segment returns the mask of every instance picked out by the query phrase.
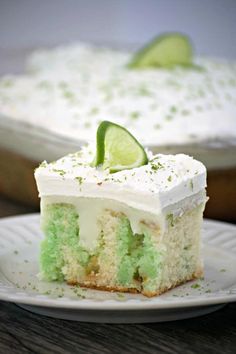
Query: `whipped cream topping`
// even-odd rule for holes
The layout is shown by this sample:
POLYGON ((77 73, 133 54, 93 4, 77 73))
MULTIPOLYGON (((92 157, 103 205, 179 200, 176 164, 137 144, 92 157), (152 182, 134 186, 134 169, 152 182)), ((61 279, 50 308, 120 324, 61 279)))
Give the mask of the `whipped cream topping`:
POLYGON ((69 196, 89 198, 100 198, 118 201, 124 203, 130 207, 152 213, 154 215, 159 215, 163 209, 184 199, 200 192, 206 187, 206 170, 203 164, 184 154, 172 155, 165 155, 159 154, 153 156, 149 151, 149 164, 140 167, 111 174, 108 170, 104 170, 89 166, 94 154, 92 149, 88 147, 75 154, 71 154, 57 161, 49 164, 44 161, 36 171, 35 175, 40 197, 51 196, 69 196))
POLYGON ((99 122, 105 119, 113 121, 126 127, 144 144, 149 147, 188 144, 203 142, 224 142, 228 145, 236 146, 236 62, 229 62, 225 60, 199 58, 195 61, 202 69, 186 69, 178 67, 170 70, 159 68, 152 70, 131 70, 126 67, 132 55, 128 52, 122 52, 80 44, 50 50, 36 52, 29 60, 30 73, 20 76, 8 76, 0 79, 0 113, 18 121, 27 123, 33 127, 40 127, 54 133, 82 142, 89 141, 94 137, 99 122))

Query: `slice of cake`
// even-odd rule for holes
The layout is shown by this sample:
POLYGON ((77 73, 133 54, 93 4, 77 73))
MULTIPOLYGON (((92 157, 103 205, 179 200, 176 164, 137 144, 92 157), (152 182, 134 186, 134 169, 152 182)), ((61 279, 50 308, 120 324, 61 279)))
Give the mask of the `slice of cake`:
POLYGON ((97 152, 91 147, 84 147, 80 151, 49 164, 44 161, 36 171, 35 175, 41 199, 41 224, 45 237, 41 245, 40 263, 41 277, 48 281, 65 281, 69 284, 77 284, 91 288, 129 292, 140 292, 147 296, 158 295, 184 282, 201 276, 203 271, 200 255, 200 241, 202 216, 206 200, 206 170, 203 164, 186 155, 153 155, 149 152, 145 152, 135 139, 124 129, 114 124, 105 122, 97 134, 97 152))

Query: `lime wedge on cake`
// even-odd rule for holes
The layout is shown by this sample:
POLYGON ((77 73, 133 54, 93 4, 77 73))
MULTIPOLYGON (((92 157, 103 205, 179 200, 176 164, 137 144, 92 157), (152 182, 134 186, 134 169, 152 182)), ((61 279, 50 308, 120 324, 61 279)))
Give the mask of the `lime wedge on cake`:
POLYGON ((141 144, 137 141, 133 135, 123 127, 117 124, 107 121, 102 121, 97 130, 96 155, 92 165, 96 167, 100 166, 104 169, 108 169, 112 173, 127 169, 139 167, 148 163, 148 159, 145 151, 141 144))
POLYGON ((186 35, 178 33, 166 33, 156 37, 148 44, 136 53, 131 61, 128 66, 131 68, 142 68, 161 67, 165 67, 169 68, 177 65, 186 66, 192 66, 193 50, 190 40, 186 35))

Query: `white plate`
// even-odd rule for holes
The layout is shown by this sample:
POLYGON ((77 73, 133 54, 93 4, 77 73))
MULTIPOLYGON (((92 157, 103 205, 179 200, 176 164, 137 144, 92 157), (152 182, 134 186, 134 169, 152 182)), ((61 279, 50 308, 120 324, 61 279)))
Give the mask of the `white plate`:
POLYGON ((173 320, 197 316, 214 311, 226 303, 236 301, 236 226, 224 223, 209 221, 204 220, 203 241, 204 239, 203 254, 205 265, 205 274, 204 279, 188 283, 178 287, 158 297, 148 298, 141 295, 112 293, 94 290, 79 289, 60 283, 49 283, 41 281, 37 278, 39 245, 42 235, 39 226, 39 214, 25 216, 5 218, 0 220, 0 300, 15 302, 25 308, 37 313, 60 318, 83 321, 119 323, 152 322, 173 320))

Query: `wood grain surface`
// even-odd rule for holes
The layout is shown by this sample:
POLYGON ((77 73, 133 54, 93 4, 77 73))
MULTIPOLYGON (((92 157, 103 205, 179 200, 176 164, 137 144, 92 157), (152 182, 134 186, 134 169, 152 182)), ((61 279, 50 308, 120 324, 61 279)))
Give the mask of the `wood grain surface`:
POLYGON ((200 354, 209 353, 222 354, 235 353, 236 345, 236 329, 235 325, 236 317, 236 304, 232 304, 213 314, 194 319, 166 323, 127 325, 117 325, 82 323, 49 318, 36 315, 21 309, 14 304, 0 303, 0 353, 22 354, 31 353, 114 353, 163 353, 170 354, 178 353, 183 354, 202 353, 200 354))
MULTIPOLYGON (((147 354, 151 353, 182 354, 212 354, 236 354, 236 303, 228 305, 222 309, 212 314, 193 319, 165 323, 121 325, 82 323, 50 318, 33 314, 20 308, 13 304, 5 302, 0 302, 0 354, 28 354, 32 353, 47 354, 82 353, 96 354, 100 353, 105 354, 112 353, 116 354, 129 353, 137 354, 142 353, 147 354)), ((0 198, 0 217, 36 211, 32 208, 25 207, 0 198)))

